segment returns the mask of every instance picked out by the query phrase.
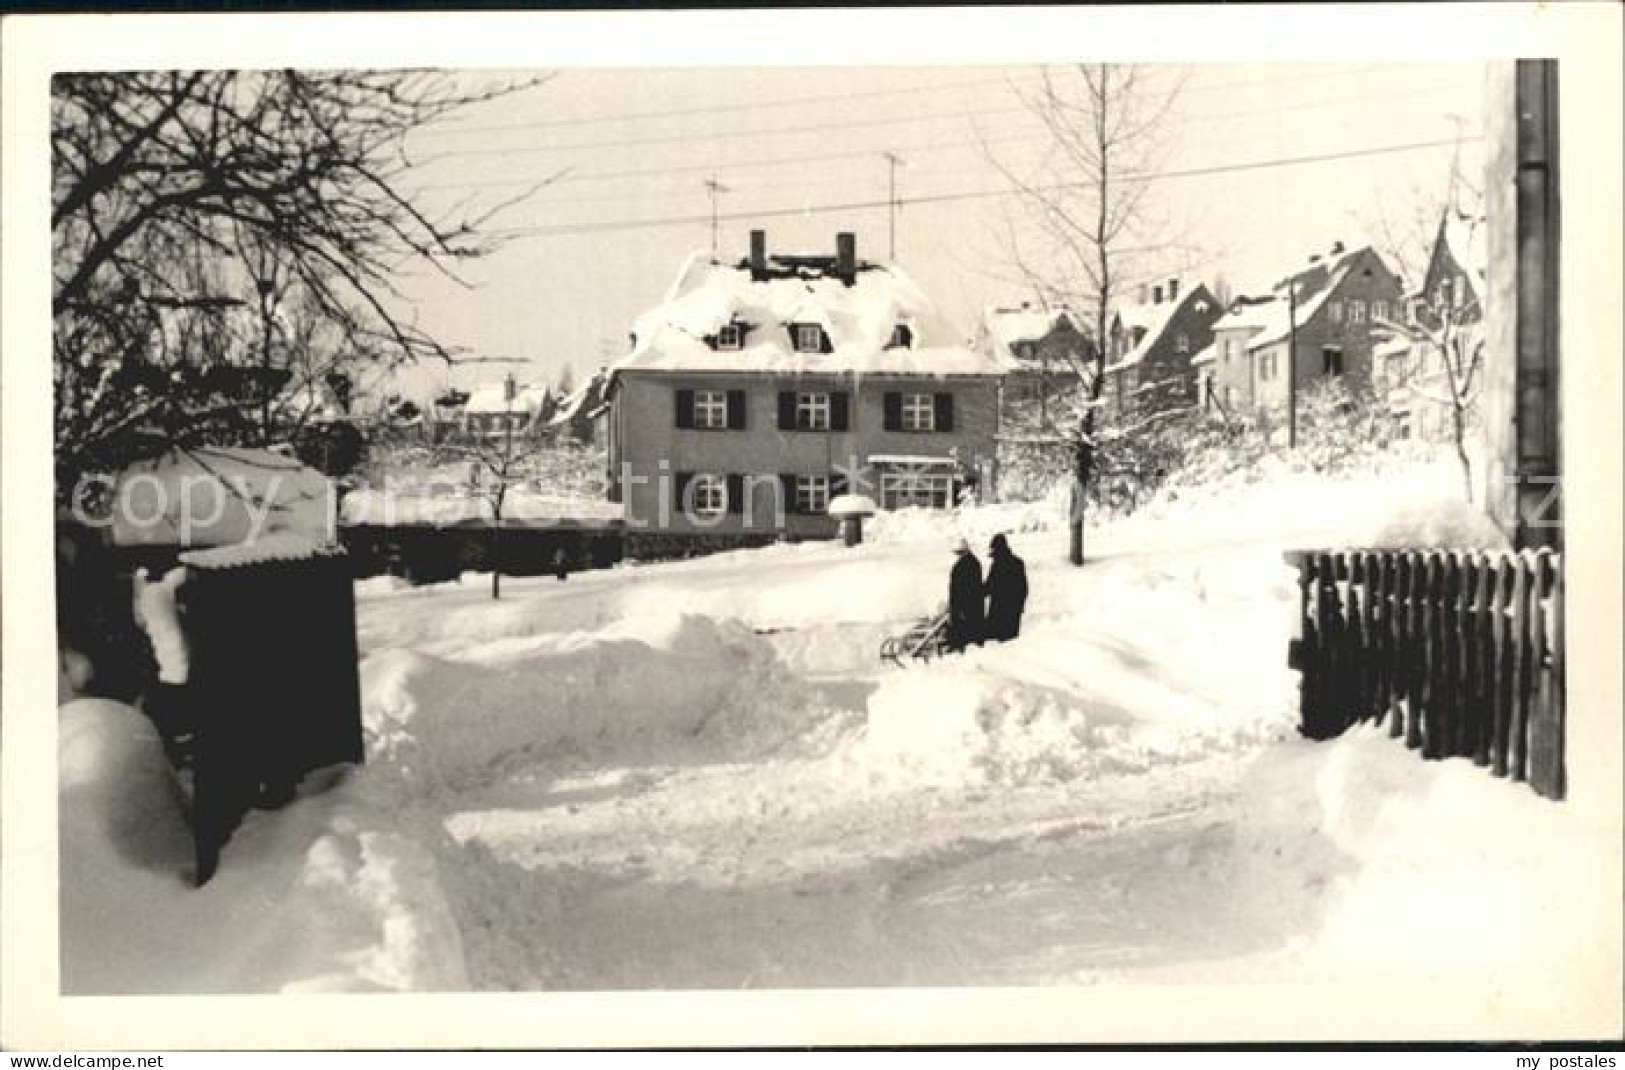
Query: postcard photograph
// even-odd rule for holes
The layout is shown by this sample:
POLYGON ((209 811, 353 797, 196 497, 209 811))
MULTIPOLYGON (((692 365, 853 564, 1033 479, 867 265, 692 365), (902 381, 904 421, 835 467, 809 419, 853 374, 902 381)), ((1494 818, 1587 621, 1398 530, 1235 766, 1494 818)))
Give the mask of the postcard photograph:
MULTIPOLYGON (((1584 304, 1619 288, 1574 269, 1576 241, 1617 272, 1618 189, 1574 193, 1576 169, 1619 149, 1574 116, 1595 65, 1546 48, 1199 53, 1071 44, 837 61, 783 39, 757 59, 677 25, 673 44, 591 64, 497 42, 490 62, 269 61, 53 65, 34 85, 40 262, 6 260, 50 306, 39 349, 6 343, 8 432, 25 362, 49 457, 6 451, 6 526, 53 522, 34 613, 6 604, 8 686, 20 627, 55 661, 55 697, 5 703, 7 738, 32 723, 56 803, 47 855, 31 855, 8 789, 6 846, 54 901, 56 996, 270 997, 697 993, 851 998, 1025 991, 1048 1007, 1135 992, 1124 1028, 1076 1019, 1043 1040, 1290 1039, 1292 1004, 1182 1027, 1179 992, 1378 992, 1402 1006, 1318 1007, 1319 1039, 1608 1037, 1619 1030, 1620 720, 1614 631, 1575 620, 1618 576, 1618 526, 1564 489, 1599 470, 1574 436, 1598 425, 1592 386, 1618 384, 1617 309, 1584 304)), ((771 14, 712 11, 707 27, 771 14)))

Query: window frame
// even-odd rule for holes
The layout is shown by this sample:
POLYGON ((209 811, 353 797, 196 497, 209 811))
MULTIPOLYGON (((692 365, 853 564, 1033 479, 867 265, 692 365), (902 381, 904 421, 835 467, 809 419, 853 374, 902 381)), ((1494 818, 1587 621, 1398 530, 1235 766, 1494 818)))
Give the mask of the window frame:
POLYGON ((831 496, 831 480, 828 474, 795 475, 794 493, 795 497, 794 506, 796 512, 805 515, 822 515, 827 511, 831 496))
POLYGON ((795 429, 799 431, 829 431, 832 427, 833 404, 831 394, 826 391, 798 391, 796 394, 795 429))
POLYGON ((1360 299, 1349 299, 1349 322, 1351 326, 1363 325, 1366 320, 1366 309, 1365 302, 1360 299))
POLYGON ((822 353, 823 344, 823 329, 818 324, 797 323, 792 326, 792 343, 794 351, 800 353, 822 353), (811 340, 810 346, 806 343, 809 336, 811 340))
POLYGON ((720 351, 738 351, 743 349, 744 331, 739 324, 731 322, 720 326, 716 338, 716 348, 720 351))
POLYGON ((912 507, 943 509, 952 507, 954 474, 945 472, 884 471, 880 475, 880 487, 881 507, 887 510, 912 507))
POLYGON ((900 427, 902 431, 914 433, 932 432, 936 430, 935 396, 930 393, 911 393, 905 392, 901 394, 900 427), (923 422, 920 416, 923 411, 923 422))
POLYGON ((710 520, 724 515, 727 511, 727 477, 712 473, 695 473, 688 484, 688 499, 687 507, 694 518, 710 520))
POLYGON ((694 389, 693 424, 695 430, 728 430, 727 390, 694 389))

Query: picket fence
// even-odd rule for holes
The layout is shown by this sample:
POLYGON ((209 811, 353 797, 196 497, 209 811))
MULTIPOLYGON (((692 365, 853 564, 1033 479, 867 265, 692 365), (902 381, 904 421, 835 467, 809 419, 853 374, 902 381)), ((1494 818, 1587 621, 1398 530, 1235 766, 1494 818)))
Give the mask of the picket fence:
POLYGON ((1562 555, 1546 550, 1514 553, 1434 550, 1292 551, 1285 556, 1297 569, 1301 598, 1300 633, 1291 646, 1290 664, 1301 673, 1301 732, 1312 739, 1334 738, 1355 723, 1386 723, 1390 735, 1429 758, 1466 757, 1497 775, 1528 782, 1539 795, 1558 800, 1566 793, 1562 555))

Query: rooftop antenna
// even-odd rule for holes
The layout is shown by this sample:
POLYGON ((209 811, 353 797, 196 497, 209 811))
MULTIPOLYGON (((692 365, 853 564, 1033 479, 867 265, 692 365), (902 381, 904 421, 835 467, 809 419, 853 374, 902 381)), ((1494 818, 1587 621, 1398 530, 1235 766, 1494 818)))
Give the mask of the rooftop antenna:
POLYGON ((711 250, 714 257, 719 251, 719 222, 718 211, 719 197, 721 193, 731 192, 730 188, 720 183, 714 173, 703 182, 710 197, 711 224, 711 250))
POLYGON ((896 181, 896 173, 899 166, 908 167, 907 161, 893 152, 887 151, 882 154, 888 162, 889 182, 888 205, 889 222, 888 237, 888 260, 896 262, 896 223, 901 204, 897 196, 896 181))

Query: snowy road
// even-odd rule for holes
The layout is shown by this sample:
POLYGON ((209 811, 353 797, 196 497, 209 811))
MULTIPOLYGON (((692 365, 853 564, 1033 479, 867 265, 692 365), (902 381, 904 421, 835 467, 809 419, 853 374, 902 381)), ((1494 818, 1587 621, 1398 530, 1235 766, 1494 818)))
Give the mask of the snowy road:
POLYGON ((495 603, 484 580, 408 590, 369 580, 358 587, 367 763, 278 813, 252 815, 208 886, 177 899, 185 838, 150 726, 129 708, 92 700, 63 707, 63 979, 72 992, 549 990, 942 986, 1422 979, 1479 1007, 1514 990, 1553 993, 1618 911, 1583 875, 1617 854, 1618 822, 1547 803, 1464 762, 1423 763, 1377 731, 1316 745, 1295 737, 1295 679, 1284 663, 1298 593, 1280 554, 1285 546, 1468 543, 1483 536, 1473 512, 1447 503, 1449 472, 1403 481, 1261 485, 1226 498, 1173 502, 1091 535, 1089 566, 1068 567, 1059 531, 1031 531, 997 512, 960 517, 976 540, 1003 526, 1028 564, 1034 594, 1020 639, 908 670, 878 664, 879 638, 942 601, 949 517, 917 518, 865 547, 779 546, 689 561, 510 583, 495 603))

